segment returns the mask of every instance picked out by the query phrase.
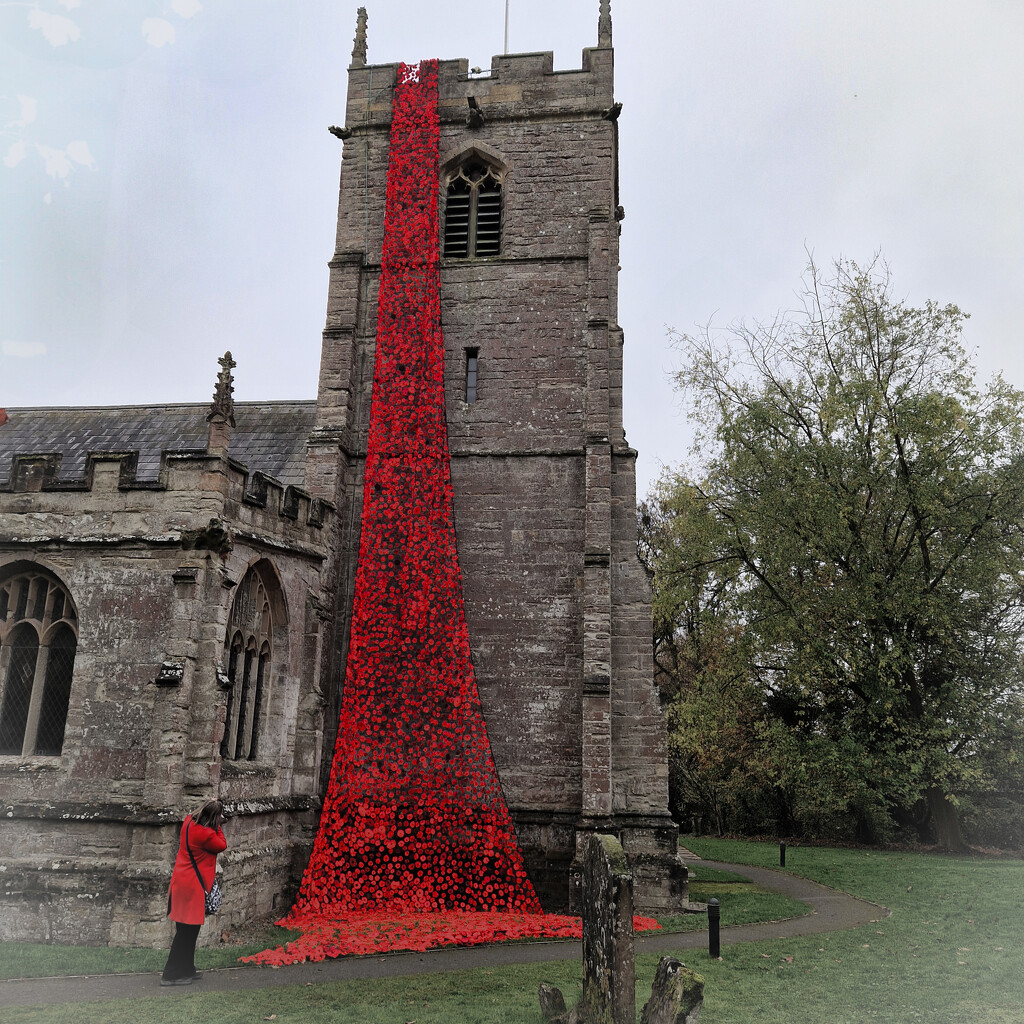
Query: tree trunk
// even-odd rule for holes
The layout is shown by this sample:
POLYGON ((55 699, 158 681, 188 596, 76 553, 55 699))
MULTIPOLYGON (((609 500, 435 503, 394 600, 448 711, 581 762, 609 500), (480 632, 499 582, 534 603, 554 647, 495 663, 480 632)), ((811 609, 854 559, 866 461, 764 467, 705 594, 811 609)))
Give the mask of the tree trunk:
POLYGON ((937 843, 943 850, 953 853, 964 853, 969 849, 963 838, 956 810, 940 789, 933 788, 928 790, 926 795, 928 807, 937 843))

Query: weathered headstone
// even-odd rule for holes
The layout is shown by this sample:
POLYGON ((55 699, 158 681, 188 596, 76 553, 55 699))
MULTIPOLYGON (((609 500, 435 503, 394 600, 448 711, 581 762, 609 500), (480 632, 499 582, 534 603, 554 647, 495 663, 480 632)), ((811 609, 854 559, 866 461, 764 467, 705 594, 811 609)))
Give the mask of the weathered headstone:
POLYGON ((619 840, 612 835, 594 834, 589 839, 584 853, 581 883, 581 897, 584 972, 582 997, 576 1007, 564 1013, 564 1001, 559 990, 543 984, 539 993, 542 1011, 551 1024, 636 1024, 633 912, 633 878, 619 840))
POLYGON ((595 834, 589 838, 584 859, 582 918, 583 926, 583 991, 578 1010, 579 1020, 585 1024, 636 1024, 633 912, 633 880, 621 844, 614 836, 595 834))
POLYGON ((704 978, 690 970, 680 961, 672 957, 664 957, 660 960, 654 979, 651 996, 641 1012, 641 1024, 697 1024, 703 1003, 704 978))
POLYGON ((566 1014, 566 1006, 562 992, 556 987, 545 983, 541 983, 538 991, 541 1013, 546 1021, 554 1021, 566 1014))

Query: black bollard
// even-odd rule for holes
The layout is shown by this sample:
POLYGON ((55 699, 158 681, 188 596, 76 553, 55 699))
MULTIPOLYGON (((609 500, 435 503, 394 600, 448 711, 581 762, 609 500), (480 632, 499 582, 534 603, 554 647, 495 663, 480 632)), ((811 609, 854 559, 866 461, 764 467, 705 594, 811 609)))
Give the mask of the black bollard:
POLYGON ((784 868, 786 865, 786 845, 785 841, 780 841, 780 867, 784 868))
POLYGON ((718 898, 710 898, 707 907, 709 930, 709 957, 717 960, 720 956, 720 904, 718 898))

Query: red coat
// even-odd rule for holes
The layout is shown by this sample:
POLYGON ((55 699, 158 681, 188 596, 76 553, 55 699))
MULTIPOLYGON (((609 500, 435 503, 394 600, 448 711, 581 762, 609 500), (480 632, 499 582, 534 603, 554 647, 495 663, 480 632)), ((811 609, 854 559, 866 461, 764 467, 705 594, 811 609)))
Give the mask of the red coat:
POLYGON ((215 830, 195 823, 190 816, 186 816, 181 828, 180 843, 171 878, 168 905, 168 915, 172 920, 184 924, 201 925, 205 917, 205 896, 186 846, 186 829, 188 829, 188 845, 208 891, 214 880, 217 854, 225 850, 227 844, 223 833, 219 828, 215 830))

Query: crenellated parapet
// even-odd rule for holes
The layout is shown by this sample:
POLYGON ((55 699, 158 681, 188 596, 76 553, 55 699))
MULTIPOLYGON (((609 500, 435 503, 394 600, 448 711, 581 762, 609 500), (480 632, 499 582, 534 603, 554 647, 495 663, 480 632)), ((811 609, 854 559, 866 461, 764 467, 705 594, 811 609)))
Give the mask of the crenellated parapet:
MULTIPOLYGON (((555 71, 553 51, 494 55, 489 72, 471 72, 468 59, 441 60, 438 66, 439 112, 441 124, 467 124, 467 97, 473 97, 487 124, 495 122, 529 122, 540 116, 577 116, 583 118, 599 118, 612 102, 613 76, 613 51, 609 48, 584 49, 580 69, 555 71)), ((393 93, 399 64, 358 65, 350 69, 346 127, 356 141, 362 133, 390 126, 393 93)))
MULTIPOLYGON (((9 479, 0 483, 0 509, 4 508, 7 495, 41 495, 32 503, 34 511, 43 512, 48 506, 59 507, 47 501, 45 495, 107 494, 113 491, 137 494, 135 505, 141 508, 147 504, 144 494, 155 495, 148 504, 163 505, 168 492, 209 490, 203 479, 221 466, 221 459, 201 449, 165 449, 160 456, 159 472, 156 478, 139 478, 139 451, 91 451, 86 454, 84 473, 79 477, 65 478, 60 473, 63 457, 61 452, 14 454, 9 479)), ((262 471, 249 472, 246 466, 232 459, 225 459, 222 470, 226 480, 225 497, 241 505, 320 531, 331 510, 330 503, 312 496, 302 488, 282 481, 262 471)), ((28 511, 29 505, 20 497, 17 506, 10 511, 28 511)))

